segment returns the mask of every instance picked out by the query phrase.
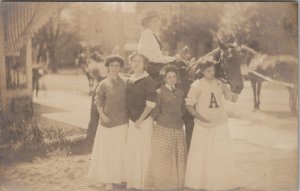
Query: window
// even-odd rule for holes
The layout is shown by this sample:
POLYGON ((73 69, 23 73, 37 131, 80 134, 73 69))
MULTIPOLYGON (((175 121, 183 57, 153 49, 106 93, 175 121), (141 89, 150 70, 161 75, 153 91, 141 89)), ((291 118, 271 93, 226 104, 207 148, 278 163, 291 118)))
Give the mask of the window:
POLYGON ((9 90, 22 89, 26 89, 28 85, 27 71, 26 62, 26 45, 25 45, 18 51, 20 52, 7 54, 5 57, 6 75, 6 88, 9 90))

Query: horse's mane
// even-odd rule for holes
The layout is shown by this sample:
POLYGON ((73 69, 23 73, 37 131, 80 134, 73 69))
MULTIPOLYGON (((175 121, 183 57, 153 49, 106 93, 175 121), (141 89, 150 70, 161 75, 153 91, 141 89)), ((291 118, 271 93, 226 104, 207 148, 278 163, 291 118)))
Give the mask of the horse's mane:
POLYGON ((203 56, 198 59, 194 64, 199 64, 199 62, 201 62, 203 60, 216 60, 218 56, 219 57, 221 53, 220 50, 220 48, 217 48, 215 49, 203 56))
MULTIPOLYGON (((190 74, 192 75, 194 80, 203 78, 203 75, 199 67, 199 63, 202 61, 208 60, 213 61, 217 63, 221 54, 220 48, 217 48, 213 50, 205 55, 201 57, 191 64, 190 74)), ((219 69, 217 68, 216 68, 216 78, 219 78, 219 74, 222 72, 217 70, 219 69)))

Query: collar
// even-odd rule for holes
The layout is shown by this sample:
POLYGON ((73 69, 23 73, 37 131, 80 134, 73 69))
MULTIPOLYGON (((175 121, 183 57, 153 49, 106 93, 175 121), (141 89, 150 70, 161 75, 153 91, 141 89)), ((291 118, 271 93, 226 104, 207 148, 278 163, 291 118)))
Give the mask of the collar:
POLYGON ((211 82, 207 80, 203 77, 204 78, 202 78, 205 83, 211 85, 218 83, 217 82, 217 78, 216 80, 215 76, 211 82))
POLYGON ((170 85, 166 83, 165 85, 168 89, 172 91, 172 86, 175 90, 176 89, 175 85, 173 86, 170 85))
POLYGON ((136 77, 134 73, 130 78, 130 82, 133 83, 134 83, 139 80, 145 78, 149 76, 149 75, 145 70, 144 72, 141 76, 137 77, 136 77))
POLYGON ((114 79, 109 77, 107 78, 110 79, 112 81, 117 81, 121 79, 120 75, 118 75, 117 78, 114 79))

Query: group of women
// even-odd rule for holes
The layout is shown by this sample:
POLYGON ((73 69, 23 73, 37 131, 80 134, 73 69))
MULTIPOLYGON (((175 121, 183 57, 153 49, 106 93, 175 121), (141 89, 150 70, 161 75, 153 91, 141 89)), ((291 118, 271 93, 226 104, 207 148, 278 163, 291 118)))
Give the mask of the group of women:
POLYGON ((118 55, 111 55, 106 58, 105 65, 108 70, 108 76, 97 86, 95 101, 100 117, 100 122, 96 135, 89 172, 89 176, 106 185, 107 190, 112 190, 114 184, 125 184, 127 189, 150 190, 178 190, 185 189, 228 190, 237 188, 236 181, 234 158, 234 154, 229 132, 226 122, 227 118, 222 102, 222 96, 234 102, 238 99, 238 95, 231 92, 230 88, 214 77, 215 73, 214 63, 210 61, 204 61, 199 64, 204 77, 195 81, 192 85, 187 96, 176 85, 179 78, 178 69, 170 65, 164 66, 164 73, 161 79, 159 72, 163 64, 179 59, 179 56, 171 57, 164 56, 157 50, 160 46, 159 40, 153 32, 160 23, 157 12, 149 11, 141 22, 145 28, 139 43, 139 51, 131 55, 129 60, 133 73, 129 79, 122 78, 119 73, 124 65, 124 59, 118 55), (194 116, 195 125, 189 153, 187 150, 183 119, 183 114, 186 109, 194 116))

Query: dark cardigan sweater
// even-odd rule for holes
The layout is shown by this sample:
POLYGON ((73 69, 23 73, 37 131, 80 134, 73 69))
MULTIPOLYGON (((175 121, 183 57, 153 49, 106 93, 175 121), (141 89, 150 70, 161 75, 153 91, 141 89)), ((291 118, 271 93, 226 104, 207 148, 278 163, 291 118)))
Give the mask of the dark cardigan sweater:
POLYGON ((132 82, 128 81, 127 89, 126 104, 127 102, 128 113, 129 119, 135 122, 135 121, 139 119, 139 118, 143 112, 146 106, 146 102, 148 101, 155 102, 156 98, 156 82, 149 76, 147 76, 132 83, 132 82))

